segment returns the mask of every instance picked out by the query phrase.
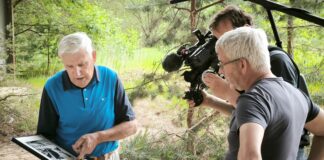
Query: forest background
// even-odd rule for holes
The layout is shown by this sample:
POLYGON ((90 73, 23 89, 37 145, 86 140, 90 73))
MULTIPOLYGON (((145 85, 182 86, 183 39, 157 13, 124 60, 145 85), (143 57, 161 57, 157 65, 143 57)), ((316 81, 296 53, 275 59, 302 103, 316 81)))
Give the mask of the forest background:
MULTIPOLYGON (((197 41, 195 37, 191 32, 195 29, 200 29, 203 34, 207 32, 210 18, 225 6, 229 4, 237 5, 254 17, 255 26, 263 29, 268 33, 270 44, 275 45, 272 30, 265 11, 262 7, 243 0, 226 0, 221 3, 214 0, 196 0, 195 7, 203 9, 196 13, 194 24, 190 16, 191 2, 184 2, 172 5, 166 0, 65 0, 61 1, 47 0, 12 0, 13 13, 12 24, 7 27, 10 36, 6 39, 1 40, 1 45, 7 47, 6 52, 0 55, 8 61, 6 74, 1 73, 0 87, 2 91, 0 95, 0 142, 6 143, 14 136, 29 135, 35 133, 38 115, 40 97, 45 81, 52 75, 63 68, 57 56, 57 44, 61 37, 72 32, 80 31, 88 33, 93 40, 98 54, 97 64, 108 66, 117 71, 121 78, 136 112, 141 129, 136 135, 121 142, 122 147, 121 154, 122 158, 131 159, 222 159, 227 147, 226 135, 229 118, 221 115, 206 107, 198 107, 188 112, 187 102, 181 98, 189 85, 182 77, 183 70, 171 73, 165 72, 161 66, 161 62, 167 53, 174 52, 183 44, 188 43, 192 45, 197 41)), ((293 57, 307 81, 311 96, 314 101, 322 106, 324 105, 324 62, 323 27, 314 24, 279 12, 272 12, 284 47, 293 57)), ((323 1, 301 0, 278 0, 279 3, 307 10, 320 17, 324 18, 323 1)))

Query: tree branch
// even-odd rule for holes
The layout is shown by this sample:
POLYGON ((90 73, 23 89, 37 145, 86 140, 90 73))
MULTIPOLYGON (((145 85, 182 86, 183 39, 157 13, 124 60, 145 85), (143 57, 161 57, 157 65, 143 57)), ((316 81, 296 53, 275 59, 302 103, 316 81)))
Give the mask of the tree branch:
POLYGON ((198 130, 202 127, 207 123, 211 121, 216 116, 214 115, 218 115, 219 113, 218 111, 214 111, 213 113, 203 118, 198 122, 189 128, 187 131, 194 132, 198 130))
POLYGON ((29 31, 33 32, 40 36, 42 36, 41 32, 37 32, 37 31, 30 29, 33 27, 29 27, 31 28, 28 28, 24 30, 14 34, 16 35, 14 36, 18 36, 18 35, 23 33, 29 31))
POLYGON ((26 96, 36 95, 36 93, 32 94, 10 94, 0 98, 0 102, 3 101, 7 100, 9 97, 13 97, 26 96))
MULTIPOLYGON (((161 76, 160 77, 149 80, 148 81, 145 77, 141 84, 134 87, 127 88, 124 90, 129 90, 133 89, 140 88, 152 82, 157 81, 163 79, 165 79, 163 78, 170 76, 167 74, 165 74, 161 76)), ((156 74, 154 73, 153 73, 154 75, 156 74)))
POLYGON ((279 27, 282 28, 294 28, 292 29, 297 28, 302 28, 315 27, 320 27, 318 28, 323 27, 318 25, 312 24, 308 24, 310 25, 304 25, 289 27, 291 26, 283 27, 279 27))
POLYGON ((208 5, 205 6, 198 9, 197 8, 197 12, 199 12, 210 7, 219 3, 223 3, 224 0, 221 0, 217 1, 208 5))
POLYGON ((172 7, 179 10, 184 10, 190 12, 191 12, 190 9, 179 7, 172 7))

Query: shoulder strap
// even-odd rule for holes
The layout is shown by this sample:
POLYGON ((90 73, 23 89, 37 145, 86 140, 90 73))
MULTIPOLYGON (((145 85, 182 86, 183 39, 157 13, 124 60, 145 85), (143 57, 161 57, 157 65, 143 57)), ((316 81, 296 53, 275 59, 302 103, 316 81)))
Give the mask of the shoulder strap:
POLYGON ((275 55, 280 54, 280 52, 276 52, 276 51, 280 51, 283 53, 281 54, 286 54, 289 58, 293 64, 296 69, 298 75, 297 79, 298 77, 297 82, 297 88, 300 88, 300 71, 297 65, 294 61, 290 55, 281 48, 274 46, 268 46, 268 51, 269 49, 270 56, 274 56, 275 55))

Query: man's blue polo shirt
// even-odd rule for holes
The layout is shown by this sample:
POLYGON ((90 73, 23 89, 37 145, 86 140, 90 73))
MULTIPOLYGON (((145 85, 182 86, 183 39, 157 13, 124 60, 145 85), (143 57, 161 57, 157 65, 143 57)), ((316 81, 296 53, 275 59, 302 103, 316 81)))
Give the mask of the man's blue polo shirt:
MULTIPOLYGON (((46 82, 42 96, 37 130, 37 134, 41 134, 53 140, 58 144, 72 153, 77 154, 73 151, 72 146, 82 135, 108 129, 122 122, 129 121, 135 119, 135 116, 122 84, 115 72, 106 67, 100 66, 96 66, 93 78, 85 88, 78 88, 71 82, 66 71, 61 71, 57 73, 46 82)), ((100 156, 115 150, 118 146, 118 142, 115 141, 98 144, 91 156, 100 156)))

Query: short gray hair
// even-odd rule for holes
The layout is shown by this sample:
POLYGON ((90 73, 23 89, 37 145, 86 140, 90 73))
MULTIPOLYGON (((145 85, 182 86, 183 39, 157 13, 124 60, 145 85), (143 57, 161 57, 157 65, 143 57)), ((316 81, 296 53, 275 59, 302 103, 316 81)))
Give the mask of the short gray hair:
POLYGON ((93 49, 92 41, 91 40, 86 33, 82 32, 78 32, 74 33, 64 36, 61 40, 58 47, 58 54, 60 58, 63 54, 72 54, 77 53, 80 49, 84 49, 85 50, 87 54, 92 55, 93 49))
POLYGON ((270 58, 268 48, 268 42, 266 34, 262 29, 255 29, 251 27, 240 27, 226 33, 220 37, 216 44, 216 53, 220 49, 226 54, 227 59, 233 60, 239 58, 245 58, 249 62, 253 69, 260 71, 265 71, 270 70, 270 58))

